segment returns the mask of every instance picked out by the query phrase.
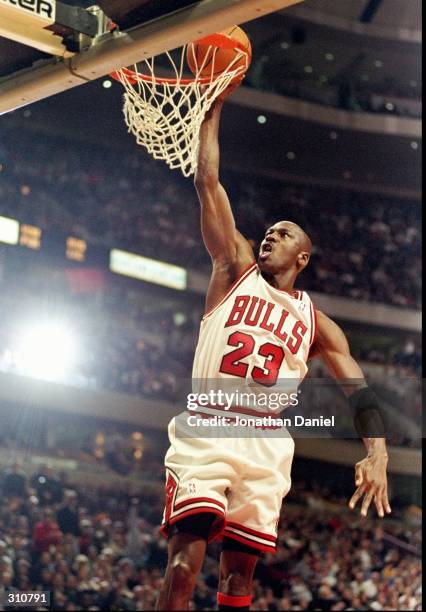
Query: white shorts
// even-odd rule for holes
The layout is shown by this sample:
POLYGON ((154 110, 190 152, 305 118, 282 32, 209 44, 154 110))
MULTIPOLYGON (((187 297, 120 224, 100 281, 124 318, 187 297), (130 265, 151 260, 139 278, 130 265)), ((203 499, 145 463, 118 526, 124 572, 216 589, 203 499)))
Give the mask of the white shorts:
POLYGON ((208 541, 226 536, 264 552, 275 552, 278 522, 283 499, 290 489, 291 483, 290 471, 294 452, 294 440, 290 437, 235 437, 229 436, 217 438, 184 438, 175 436, 175 419, 171 420, 168 430, 171 445, 165 457, 166 475, 166 503, 161 530, 164 535, 168 535, 168 528, 182 518, 201 513, 210 512, 217 516, 208 541))

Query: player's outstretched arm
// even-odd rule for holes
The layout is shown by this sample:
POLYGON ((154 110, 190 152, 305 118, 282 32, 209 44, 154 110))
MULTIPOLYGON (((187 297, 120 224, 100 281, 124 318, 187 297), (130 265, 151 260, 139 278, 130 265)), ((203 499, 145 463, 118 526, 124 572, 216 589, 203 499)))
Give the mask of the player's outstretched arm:
POLYGON ((387 462, 388 458, 384 433, 384 428, 375 394, 367 386, 361 368, 351 355, 347 340, 341 328, 322 312, 317 312, 317 329, 316 350, 325 362, 335 379, 345 383, 342 387, 348 398, 349 403, 354 413, 354 423, 359 435, 363 438, 367 451, 367 457, 355 465, 355 480, 356 490, 349 503, 352 510, 362 497, 361 515, 366 516, 370 504, 374 500, 378 515, 383 518, 385 512, 390 513, 391 509, 389 505, 387 487, 387 462), (355 381, 353 385, 346 384, 351 380, 355 381))
POLYGON ((252 248, 246 239, 238 232, 227 194, 219 180, 219 162, 220 156, 218 136, 221 111, 226 94, 215 101, 205 117, 200 129, 197 168, 194 181, 201 207, 201 227, 204 242, 213 262, 213 271, 206 302, 206 309, 210 310, 221 300, 233 282, 254 260, 252 248))

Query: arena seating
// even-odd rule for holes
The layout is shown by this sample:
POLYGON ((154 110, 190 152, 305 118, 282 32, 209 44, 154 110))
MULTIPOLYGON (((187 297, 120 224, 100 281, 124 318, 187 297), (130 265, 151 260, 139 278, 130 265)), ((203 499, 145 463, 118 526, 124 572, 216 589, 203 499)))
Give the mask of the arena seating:
MULTIPOLYGON (((100 610, 105 609, 148 610, 154 607, 167 557, 167 546, 158 529, 162 506, 161 496, 146 495, 138 499, 131 496, 125 488, 104 484, 101 488, 71 485, 62 481, 51 469, 43 467, 29 479, 17 463, 3 471, 1 481, 3 503, 0 510, 0 592, 13 593, 19 590, 50 590, 54 610, 100 610)), ((254 610, 318 609, 330 610, 370 609, 421 610, 421 562, 419 557, 421 530, 414 510, 401 509, 392 520, 372 518, 361 521, 357 514, 349 514, 342 499, 319 487, 297 482, 282 513, 277 555, 267 554, 260 562, 256 572, 254 610)), ((192 610, 214 610, 218 575, 217 566, 218 544, 212 544, 193 596, 192 610)))
MULTIPOLYGON (((18 143, 13 132, 6 130, 0 146, 1 171, 0 194, 0 214, 53 231, 75 235, 95 244, 121 248, 196 269, 209 270, 210 261, 201 240, 195 191, 191 183, 145 156, 105 150, 101 162, 89 146, 52 138, 32 139, 30 132, 23 131, 18 143)), ((265 228, 284 216, 301 224, 312 237, 314 248, 311 264, 300 278, 303 288, 327 294, 417 308, 420 304, 420 278, 417 273, 420 263, 420 202, 400 201, 385 196, 286 184, 262 177, 254 182, 224 168, 222 180, 232 200, 238 227, 256 247, 261 241, 265 228)))

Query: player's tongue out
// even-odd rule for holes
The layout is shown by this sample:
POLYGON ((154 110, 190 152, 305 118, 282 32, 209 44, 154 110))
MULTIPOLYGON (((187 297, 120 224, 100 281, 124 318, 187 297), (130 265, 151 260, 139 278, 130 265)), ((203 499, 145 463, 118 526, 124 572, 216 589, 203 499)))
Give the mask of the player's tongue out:
POLYGON ((268 243, 262 246, 260 257, 262 260, 266 260, 271 254, 272 250, 272 246, 268 243))

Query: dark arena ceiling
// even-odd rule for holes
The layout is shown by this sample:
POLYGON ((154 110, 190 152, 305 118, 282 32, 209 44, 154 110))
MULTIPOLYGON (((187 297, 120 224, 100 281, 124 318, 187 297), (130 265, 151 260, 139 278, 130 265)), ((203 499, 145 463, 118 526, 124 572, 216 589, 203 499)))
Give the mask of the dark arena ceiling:
MULTIPOLYGON (((269 74, 283 75, 302 74, 307 64, 316 67, 312 78, 325 77, 331 84, 350 72, 352 79, 364 79, 367 74, 371 86, 386 84, 390 79, 413 98, 421 98, 421 74, 420 45, 390 38, 371 37, 327 26, 327 18, 343 19, 355 23, 370 23, 395 30, 406 28, 413 31, 420 31, 421 1, 417 0, 306 0, 297 6, 244 24, 253 44, 253 71, 261 60, 269 74), (323 19, 322 23, 307 19, 312 10, 323 19)), ((255 169, 271 176, 287 175, 297 179, 359 185, 373 189, 377 187, 419 193, 421 140, 412 148, 412 138, 341 130, 336 140, 329 137, 334 127, 269 112, 265 126, 257 123, 258 110, 229 103, 223 122, 223 155, 227 162, 250 172, 255 169)), ((119 148, 136 147, 124 124, 121 110, 122 88, 115 81, 110 89, 105 90, 100 79, 4 115, 1 120, 4 126, 25 125, 41 131, 51 130, 66 137, 86 138, 107 145, 112 143, 119 148)), ((97 4, 124 30, 134 27, 180 8, 200 4, 192 0, 99 0, 97 4)), ((32 66, 33 62, 50 56, 31 48, 0 37, 0 78, 32 66)), ((86 9, 94 3, 89 0, 62 0, 68 4, 86 9)))
MULTIPOLYGON (((306 0, 296 7, 308 11, 313 11, 324 15, 325 20, 329 17, 374 24, 396 29, 421 30, 421 0, 338 0, 306 0)), ((118 24, 121 30, 127 30, 182 8, 199 5, 199 0, 134 0, 99 0, 95 3, 100 6, 108 17, 118 24)), ((28 68, 36 61, 50 56, 29 47, 0 37, 0 78, 23 68, 28 68)), ((284 34, 283 28, 288 27, 287 18, 292 19, 293 7, 281 12, 282 19, 277 19, 278 15, 270 15, 263 19, 259 20, 260 26, 254 25, 257 32, 263 29, 263 37, 268 44, 284 34)), ((93 0, 62 0, 64 4, 86 8, 94 4, 93 0)), ((300 47, 297 52, 304 53, 300 47)))

